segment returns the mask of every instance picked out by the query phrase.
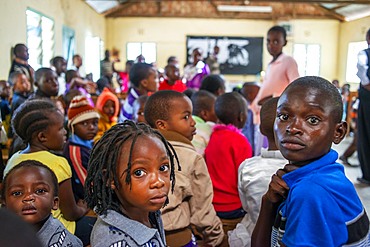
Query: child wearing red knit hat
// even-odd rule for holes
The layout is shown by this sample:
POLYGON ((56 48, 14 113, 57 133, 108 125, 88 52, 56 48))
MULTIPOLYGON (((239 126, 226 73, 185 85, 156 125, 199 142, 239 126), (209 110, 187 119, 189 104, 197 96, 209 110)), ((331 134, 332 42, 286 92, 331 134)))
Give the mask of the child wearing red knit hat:
POLYGON ((80 199, 84 200, 84 184, 87 173, 87 169, 90 153, 93 146, 93 140, 98 131, 98 120, 100 116, 96 110, 90 105, 86 96, 78 95, 73 98, 70 104, 67 115, 68 115, 68 127, 71 133, 71 135, 64 148, 63 153, 70 165, 72 170, 72 187, 76 201, 80 199))
POLYGON ((117 124, 117 118, 119 110, 119 101, 116 95, 109 90, 108 88, 104 88, 103 92, 100 94, 97 100, 96 104, 96 108, 100 115, 100 118, 98 124, 98 132, 94 139, 95 144, 98 141, 104 133, 106 131, 112 127, 113 125, 117 124))

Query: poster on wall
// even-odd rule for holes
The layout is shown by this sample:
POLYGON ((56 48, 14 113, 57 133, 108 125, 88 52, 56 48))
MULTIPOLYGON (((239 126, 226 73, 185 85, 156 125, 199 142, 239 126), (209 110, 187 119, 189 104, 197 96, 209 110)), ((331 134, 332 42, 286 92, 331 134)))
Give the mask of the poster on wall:
POLYGON ((192 51, 196 48, 202 48, 204 61, 213 51, 214 46, 219 46, 219 54, 217 55, 217 59, 220 66, 221 74, 240 75, 254 75, 260 73, 262 69, 262 59, 263 37, 236 37, 214 36, 187 36, 187 63, 192 63, 192 51))

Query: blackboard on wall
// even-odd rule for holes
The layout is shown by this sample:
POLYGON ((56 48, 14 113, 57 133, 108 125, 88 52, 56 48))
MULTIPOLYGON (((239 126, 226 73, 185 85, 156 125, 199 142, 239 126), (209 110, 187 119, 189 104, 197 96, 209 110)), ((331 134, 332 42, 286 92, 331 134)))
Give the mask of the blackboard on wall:
POLYGON ((193 50, 200 47, 203 51, 203 57, 205 62, 206 57, 213 52, 213 48, 216 44, 220 49, 218 56, 218 61, 220 65, 221 74, 242 75, 254 75, 260 73, 262 69, 262 59, 263 37, 236 37, 214 36, 187 36, 187 63, 191 63, 192 59, 191 55, 193 50))

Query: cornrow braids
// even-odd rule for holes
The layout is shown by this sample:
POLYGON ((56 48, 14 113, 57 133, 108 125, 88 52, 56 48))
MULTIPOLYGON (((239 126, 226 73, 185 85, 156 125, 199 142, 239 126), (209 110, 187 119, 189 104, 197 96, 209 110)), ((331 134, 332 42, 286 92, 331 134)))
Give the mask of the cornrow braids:
POLYGON ((14 114, 11 122, 13 127, 14 132, 26 143, 30 143, 32 139, 33 134, 46 129, 50 123, 50 114, 58 111, 58 110, 52 101, 43 99, 35 99, 31 100, 28 100, 18 107, 14 114))
POLYGON ((118 198, 110 186, 112 182, 119 188, 120 187, 119 179, 125 172, 126 174, 125 182, 131 186, 131 165, 132 153, 137 139, 141 136, 153 136, 161 140, 165 147, 168 156, 170 160, 170 180, 172 181, 171 190, 173 193, 175 182, 175 159, 178 166, 178 170, 182 170, 181 169, 177 155, 171 144, 156 130, 143 123, 137 123, 137 124, 130 120, 127 120, 122 123, 115 125, 107 131, 104 134, 100 140, 94 146, 91 152, 90 159, 88 165, 88 171, 85 184, 85 199, 89 207, 94 209, 99 214, 106 214, 107 210, 111 209, 116 211, 120 211, 120 203, 118 198), (122 148, 127 141, 132 141, 130 148, 127 169, 122 175, 117 173, 117 168, 122 148))

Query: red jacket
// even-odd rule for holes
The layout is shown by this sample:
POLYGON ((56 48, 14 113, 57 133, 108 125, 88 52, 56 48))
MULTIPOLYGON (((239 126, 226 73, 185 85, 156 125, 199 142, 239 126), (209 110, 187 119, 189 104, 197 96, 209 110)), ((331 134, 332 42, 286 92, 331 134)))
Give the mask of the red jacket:
POLYGON ((214 207, 217 212, 229 212, 238 209, 242 207, 238 192, 238 169, 241 163, 247 158, 252 157, 252 148, 246 137, 233 125, 217 125, 213 128, 213 132, 210 138, 208 145, 205 150, 205 158, 209 173, 213 184, 214 194, 213 203, 214 207))

